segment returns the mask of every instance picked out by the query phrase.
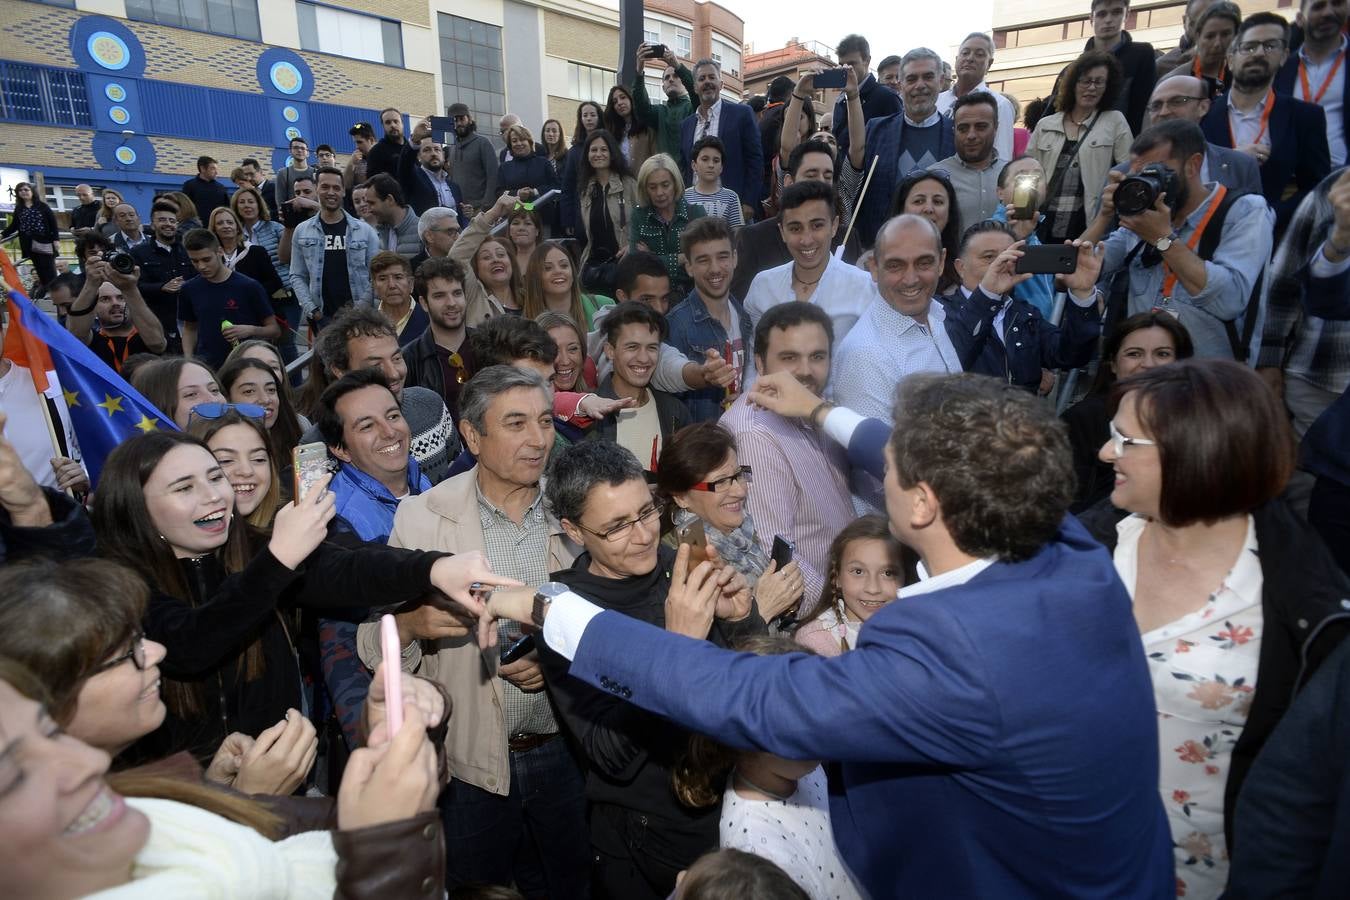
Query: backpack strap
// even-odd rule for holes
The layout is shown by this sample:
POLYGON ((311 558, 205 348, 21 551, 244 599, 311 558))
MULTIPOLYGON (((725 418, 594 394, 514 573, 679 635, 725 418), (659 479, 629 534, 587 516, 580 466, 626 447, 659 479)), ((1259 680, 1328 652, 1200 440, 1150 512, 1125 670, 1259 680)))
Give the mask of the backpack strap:
MULTIPOLYGON (((1264 270, 1255 282, 1243 315, 1241 333, 1232 320, 1223 323, 1235 361, 1244 363, 1248 360, 1256 322, 1259 316, 1259 305, 1264 275, 1264 270)), ((1220 202, 1198 243, 1196 253, 1202 260, 1211 261, 1219 245, 1226 216, 1238 198, 1247 195, 1229 190, 1220 202)))

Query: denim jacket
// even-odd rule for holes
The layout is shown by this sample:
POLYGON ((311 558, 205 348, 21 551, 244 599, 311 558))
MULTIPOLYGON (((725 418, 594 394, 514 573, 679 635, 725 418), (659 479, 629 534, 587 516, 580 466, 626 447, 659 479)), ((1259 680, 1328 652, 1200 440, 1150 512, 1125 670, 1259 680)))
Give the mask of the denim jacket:
MULTIPOLYGON (((703 361, 705 349, 715 349, 725 357, 725 346, 728 341, 727 330, 711 315, 696 288, 680 303, 671 309, 667 316, 669 328, 668 343, 682 352, 693 361, 703 361)), ((721 404, 726 392, 721 388, 714 387, 693 391, 688 391, 678 395, 688 406, 695 422, 715 420, 722 414, 721 404)), ((743 345, 739 379, 740 386, 744 387, 753 340, 753 326, 740 301, 735 296, 729 296, 729 301, 738 321, 743 345)))
MULTIPOLYGON (((290 272, 291 285, 301 306, 301 320, 307 320, 315 310, 322 310, 322 279, 324 259, 324 235, 318 214, 299 224, 293 233, 290 272)), ((357 305, 372 305, 373 297, 368 265, 379 248, 378 236, 370 225, 344 212, 348 223, 347 242, 347 265, 352 298, 357 305)))

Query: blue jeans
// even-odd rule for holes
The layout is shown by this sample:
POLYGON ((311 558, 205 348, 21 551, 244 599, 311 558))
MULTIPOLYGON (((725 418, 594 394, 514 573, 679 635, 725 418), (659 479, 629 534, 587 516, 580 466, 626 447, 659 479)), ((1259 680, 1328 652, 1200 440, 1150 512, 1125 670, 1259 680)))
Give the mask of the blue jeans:
POLYGON ((586 819, 583 774, 561 736, 531 750, 510 753, 511 783, 509 796, 500 796, 455 779, 441 793, 440 803, 447 848, 447 887, 473 882, 515 886, 527 898, 566 900, 587 897, 590 851, 586 819))

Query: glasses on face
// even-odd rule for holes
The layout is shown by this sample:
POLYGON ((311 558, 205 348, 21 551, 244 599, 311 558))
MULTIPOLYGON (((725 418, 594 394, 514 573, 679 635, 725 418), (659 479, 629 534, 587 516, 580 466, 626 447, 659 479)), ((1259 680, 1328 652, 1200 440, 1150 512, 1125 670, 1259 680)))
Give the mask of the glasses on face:
POLYGON ((246 403, 233 403, 209 402, 198 404, 190 409, 190 416, 212 420, 221 418, 232 410, 247 418, 263 421, 266 416, 266 411, 262 406, 246 403))
POLYGON ((617 542, 627 539, 636 525, 658 519, 664 511, 666 505, 664 501, 656 500, 641 510, 635 518, 620 523, 609 528, 602 532, 593 530, 577 522, 577 526, 582 530, 594 536, 609 542, 617 542))
POLYGON ((753 484, 752 469, 748 464, 740 467, 737 472, 714 481, 699 482, 691 486, 691 490, 719 493, 729 490, 733 483, 738 481, 746 485, 753 484))
POLYGON ((1284 48, 1285 42, 1279 39, 1274 39, 1261 42, 1254 41, 1244 42, 1236 45, 1236 53, 1241 56, 1251 56, 1259 52, 1267 54, 1272 54, 1278 52, 1284 48))
POLYGON ((145 637, 143 631, 137 631, 132 635, 130 648, 124 653, 102 664, 93 671, 95 675, 114 668, 130 659, 138 671, 146 670, 145 637))
POLYGON ((1105 78, 1099 77, 1085 78, 1078 79, 1078 85, 1090 88, 1104 88, 1109 80, 1105 78))
POLYGON ((1169 110, 1179 110, 1185 107, 1188 103, 1197 102, 1208 98, 1203 97, 1189 96, 1174 96, 1163 100, 1151 101, 1146 107, 1147 112, 1151 115, 1155 115, 1160 112, 1165 108, 1169 110))
POLYGON ((1118 457, 1123 455, 1127 446, 1133 445, 1146 446, 1156 446, 1158 442, 1148 439, 1125 437, 1118 429, 1112 419, 1109 423, 1109 431, 1114 453, 1118 457))

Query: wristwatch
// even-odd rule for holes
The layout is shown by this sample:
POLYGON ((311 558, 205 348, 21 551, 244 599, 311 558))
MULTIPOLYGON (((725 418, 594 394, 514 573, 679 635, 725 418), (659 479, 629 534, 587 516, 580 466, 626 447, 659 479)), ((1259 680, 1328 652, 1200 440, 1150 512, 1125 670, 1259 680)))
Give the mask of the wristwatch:
POLYGON ((540 585, 534 596, 531 618, 533 624, 538 628, 543 628, 548 606, 552 603, 553 599, 570 590, 565 584, 550 581, 540 585))
POLYGON ((1157 240, 1153 245, 1160 253, 1166 252, 1179 236, 1174 230, 1172 233, 1157 240))

